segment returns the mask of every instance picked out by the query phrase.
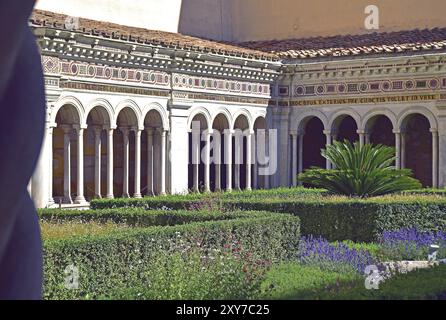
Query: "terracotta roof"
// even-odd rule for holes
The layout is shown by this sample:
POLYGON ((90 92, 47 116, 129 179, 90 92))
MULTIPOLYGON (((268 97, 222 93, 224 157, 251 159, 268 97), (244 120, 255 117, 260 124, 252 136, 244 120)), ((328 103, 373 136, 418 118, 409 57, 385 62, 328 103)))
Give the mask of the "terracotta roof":
POLYGON ((422 51, 446 50, 446 28, 429 29, 381 33, 377 33, 358 35, 352 35, 325 37, 318 37, 287 40, 248 42, 238 44, 243 47, 266 52, 276 54, 281 58, 302 59, 308 58, 329 57, 350 56, 376 54, 392 54, 422 51))
MULTIPOLYGON (((166 32, 126 26, 105 22, 81 18, 79 18, 79 24, 74 31, 105 38, 116 39, 153 45, 167 47, 171 47, 194 51, 257 59, 266 60, 278 60, 277 56, 273 54, 265 52, 218 42, 198 38, 175 33, 166 32)), ((35 27, 46 27, 67 30, 66 21, 67 15, 35 9, 30 18, 31 25, 35 27)))

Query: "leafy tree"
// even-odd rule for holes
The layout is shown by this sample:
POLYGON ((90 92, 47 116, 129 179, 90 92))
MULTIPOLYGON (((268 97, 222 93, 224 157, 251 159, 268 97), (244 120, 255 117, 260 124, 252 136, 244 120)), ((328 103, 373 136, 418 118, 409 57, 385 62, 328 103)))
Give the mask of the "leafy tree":
POLYGON ((334 169, 328 170, 316 167, 313 167, 299 175, 298 179, 304 183, 320 188, 324 188, 332 192, 351 196, 366 197, 377 196, 405 190, 417 189, 421 188, 421 183, 413 177, 410 169, 396 169, 394 165, 396 157, 394 148, 382 145, 376 145, 366 144, 362 146, 357 142, 353 144, 346 140, 343 142, 336 141, 331 145, 321 151, 322 156, 332 163, 334 169))

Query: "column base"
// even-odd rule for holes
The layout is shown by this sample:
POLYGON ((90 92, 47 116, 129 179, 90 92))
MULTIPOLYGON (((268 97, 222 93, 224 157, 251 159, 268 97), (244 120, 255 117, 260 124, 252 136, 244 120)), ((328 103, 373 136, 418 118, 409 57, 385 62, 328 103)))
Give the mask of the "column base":
POLYGON ((166 196, 166 192, 161 192, 160 191, 159 196, 166 196))
POLYGON ((96 194, 95 197, 97 199, 102 199, 102 196, 100 194, 96 194))
POLYGON ((135 198, 142 198, 142 197, 141 193, 136 193, 132 196, 135 198))
POLYGON ((154 192, 152 191, 148 191, 146 194, 146 196, 151 197, 155 196, 154 192))
POLYGON ((130 198, 130 195, 128 194, 124 194, 126 193, 122 194, 122 198, 130 198))
POLYGON ((50 199, 49 197, 48 203, 48 207, 55 205, 55 202, 53 197, 51 197, 50 199))
POLYGON ((65 196, 62 201, 63 204, 73 204, 73 200, 72 200, 71 196, 65 196))
POLYGON ((112 194, 110 194, 105 197, 108 199, 114 199, 114 195, 112 194))
POLYGON ((86 204, 87 202, 85 198, 83 197, 85 196, 79 196, 77 197, 76 197, 74 202, 76 203, 74 204, 86 204))

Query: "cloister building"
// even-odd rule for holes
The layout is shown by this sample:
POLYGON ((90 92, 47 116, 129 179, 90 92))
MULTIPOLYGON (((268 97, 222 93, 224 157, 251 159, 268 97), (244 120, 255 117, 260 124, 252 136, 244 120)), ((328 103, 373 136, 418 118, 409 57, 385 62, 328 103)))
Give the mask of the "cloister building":
POLYGON ((134 197, 237 189, 267 188, 298 185, 297 174, 312 166, 331 167, 320 155, 320 150, 335 140, 348 140, 363 143, 385 144, 396 148, 396 167, 410 168, 424 186, 446 188, 446 28, 398 31, 357 35, 315 37, 290 40, 239 42, 235 43, 211 41, 171 32, 157 31, 82 18, 72 21, 66 15, 35 9, 30 21, 41 50, 47 98, 46 132, 39 163, 29 187, 37 207, 48 207, 62 203, 84 204, 94 198, 134 197), (271 160, 275 151, 277 156, 277 171, 262 175, 256 153, 251 152, 262 130, 266 129, 266 155, 271 160), (192 126, 196 121, 205 135, 202 144, 206 159, 221 159, 193 165, 191 160, 200 150, 192 148, 192 126), (242 165, 236 162, 235 132, 239 129, 243 132, 241 147, 244 159, 242 165), (207 144, 221 137, 224 131, 226 138, 219 148, 211 151, 207 144), (276 134, 270 136, 268 129, 275 129, 276 134))

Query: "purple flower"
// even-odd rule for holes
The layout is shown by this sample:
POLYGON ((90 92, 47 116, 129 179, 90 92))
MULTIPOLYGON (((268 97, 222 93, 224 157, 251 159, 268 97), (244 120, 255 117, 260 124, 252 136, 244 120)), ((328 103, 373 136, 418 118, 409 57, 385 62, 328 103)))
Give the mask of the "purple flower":
POLYGON ((352 269, 362 274, 367 266, 376 263, 368 251, 363 249, 359 250, 350 247, 343 243, 330 244, 328 241, 322 238, 316 238, 312 236, 308 236, 301 239, 299 250, 298 259, 301 263, 316 265, 328 269, 335 271, 343 268, 352 269))

